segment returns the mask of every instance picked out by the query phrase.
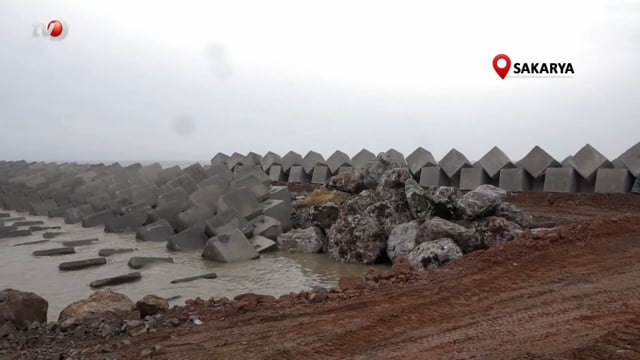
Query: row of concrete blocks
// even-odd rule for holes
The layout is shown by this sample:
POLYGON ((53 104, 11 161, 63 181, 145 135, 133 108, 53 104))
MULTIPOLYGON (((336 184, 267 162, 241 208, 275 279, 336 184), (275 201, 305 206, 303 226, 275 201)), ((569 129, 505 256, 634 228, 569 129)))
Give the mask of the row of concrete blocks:
MULTIPOLYGON (((405 158, 401 153, 393 149, 385 152, 398 163, 408 167, 417 180, 424 186, 450 185, 468 190, 482 184, 495 184, 511 191, 590 192, 627 192, 631 190, 634 178, 640 176, 640 141, 611 162, 594 148, 588 144, 572 155, 559 162, 537 145, 524 158, 516 162, 511 161, 501 149, 494 147, 478 161, 472 164, 459 150, 452 149, 438 163, 429 151, 419 148, 405 158)), ((222 165, 231 168, 245 164, 259 165, 272 181, 323 184, 332 176, 343 173, 363 169, 375 159, 375 155, 367 150, 362 150, 352 158, 338 150, 326 160, 319 154, 311 151, 304 157, 292 151, 282 157, 270 151, 263 157, 252 152, 246 156, 236 153, 230 156, 220 153, 210 160, 212 165, 222 165)))
MULTIPOLYGON (((156 164, 150 166, 158 171, 142 171, 146 167, 134 166, 140 171, 122 172, 119 166, 90 166, 91 176, 86 176, 87 168, 83 166, 65 169, 64 186, 59 186, 60 171, 39 171, 63 168, 67 166, 0 162, 1 186, 0 201, 3 207, 20 211, 28 210, 33 215, 63 216, 68 224, 80 222, 86 227, 104 225, 106 231, 121 232, 137 232, 140 240, 168 241, 167 247, 172 250, 192 249, 198 243, 201 248, 208 243, 201 240, 220 236, 235 229, 234 224, 241 224, 247 241, 259 249, 265 249, 275 244, 274 240, 278 233, 290 229, 292 208, 288 188, 284 186, 271 186, 269 179, 258 166, 236 167, 232 173, 227 167, 213 166, 206 169, 197 163, 182 170, 176 167, 163 169, 156 164), (141 173, 153 174, 139 182, 141 173), (34 185, 33 178, 45 178, 34 185), (118 181, 114 181, 114 174, 119 175, 118 181), (68 183, 75 184, 69 188, 68 183)), ((221 255, 216 261, 234 257, 221 255)), ((218 247, 225 247, 228 243, 223 241, 218 247)), ((241 238, 235 234, 234 239, 241 238)))

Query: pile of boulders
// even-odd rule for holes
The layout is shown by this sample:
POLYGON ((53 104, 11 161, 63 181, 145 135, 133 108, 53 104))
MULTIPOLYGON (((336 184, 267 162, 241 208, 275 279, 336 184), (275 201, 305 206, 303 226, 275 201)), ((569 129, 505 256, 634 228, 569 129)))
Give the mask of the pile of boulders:
MULTIPOLYGON (((470 252, 486 249, 498 243, 514 240, 524 229, 532 227, 533 219, 531 215, 504 201, 507 192, 493 185, 482 185, 465 194, 456 188, 443 186, 425 189, 417 183, 406 166, 383 152, 370 165, 360 172, 341 174, 330 178, 321 192, 329 199, 310 206, 306 221, 299 222, 299 228, 277 237, 278 244, 283 248, 306 252, 325 252, 335 261, 368 264, 392 262, 400 257, 407 256, 414 269, 434 268, 470 252), (331 201, 332 195, 343 200, 338 203, 331 201), (337 194, 351 194, 345 201, 343 196, 335 196, 337 194)), ((323 198, 316 193, 315 198, 323 198)))

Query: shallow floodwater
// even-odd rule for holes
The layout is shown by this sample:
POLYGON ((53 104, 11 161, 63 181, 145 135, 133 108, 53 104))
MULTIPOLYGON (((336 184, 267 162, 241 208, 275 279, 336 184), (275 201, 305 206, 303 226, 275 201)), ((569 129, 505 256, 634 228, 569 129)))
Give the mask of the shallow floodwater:
POLYGON ((168 252, 164 243, 135 241, 135 234, 120 234, 104 233, 103 227, 83 228, 79 225, 64 224, 63 219, 31 216, 26 214, 3 210, 15 216, 23 216, 30 220, 41 220, 45 222, 44 226, 61 226, 61 230, 45 230, 51 232, 65 232, 44 243, 20 246, 12 245, 43 239, 44 230, 35 232, 30 236, 5 239, 0 239, 0 289, 9 287, 25 291, 33 291, 49 301, 48 320, 55 320, 62 309, 71 302, 89 296, 93 291, 88 284, 94 280, 140 270, 143 278, 137 282, 115 286, 109 288, 127 295, 134 301, 147 294, 156 294, 163 297, 182 296, 169 304, 183 304, 184 300, 198 296, 204 299, 224 297, 231 298, 241 293, 252 292, 277 296, 291 292, 297 292, 317 286, 333 287, 341 276, 362 275, 369 267, 362 265, 336 263, 323 254, 298 254, 279 251, 265 254, 259 259, 238 263, 224 264, 202 259, 199 252, 168 252), (58 263, 97 257, 100 248, 137 248, 133 253, 117 254, 108 257, 106 265, 75 271, 58 271, 58 263), (33 257, 32 251, 60 247, 63 241, 98 238, 99 242, 86 246, 75 247, 76 254, 48 257, 33 257), (135 271, 126 265, 131 256, 172 256, 175 263, 157 263, 135 271), (218 279, 202 279, 180 284, 171 284, 171 280, 207 273, 216 271, 218 279))

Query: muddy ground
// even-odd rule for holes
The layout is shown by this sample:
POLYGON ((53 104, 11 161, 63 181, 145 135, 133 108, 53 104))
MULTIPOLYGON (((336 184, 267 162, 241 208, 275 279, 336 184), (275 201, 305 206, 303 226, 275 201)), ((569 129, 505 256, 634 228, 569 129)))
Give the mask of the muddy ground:
POLYGON ((518 240, 465 256, 437 270, 409 274, 399 269, 393 274, 369 273, 366 288, 341 292, 335 290, 315 304, 307 296, 292 296, 292 303, 244 302, 227 305, 212 301, 188 301, 188 305, 170 310, 163 318, 179 318, 179 326, 160 326, 152 333, 131 337, 125 334, 107 338, 90 335, 39 338, 19 350, 5 355, 9 358, 32 358, 45 355, 53 357, 129 359, 151 358, 164 359, 541 359, 640 359, 640 196, 629 194, 612 195, 594 194, 557 194, 531 193, 512 195, 508 200, 532 213, 538 220, 564 224, 559 231, 524 236, 518 240), (202 325, 194 325, 190 318, 200 318, 202 325))

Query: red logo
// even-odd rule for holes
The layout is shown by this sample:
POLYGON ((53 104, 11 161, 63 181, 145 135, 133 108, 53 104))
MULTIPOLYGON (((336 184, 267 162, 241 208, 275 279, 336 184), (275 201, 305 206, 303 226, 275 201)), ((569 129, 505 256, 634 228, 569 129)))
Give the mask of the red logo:
POLYGON ((61 21, 57 20, 52 20, 48 23, 47 27, 47 31, 50 37, 56 37, 60 36, 63 32, 64 27, 61 21))
POLYGON ((493 65, 494 69, 499 76, 503 79, 505 78, 509 71, 511 65, 511 61, 509 57, 507 55, 503 54, 499 54, 494 57, 493 61, 493 65), (498 61, 500 60, 504 60, 506 64, 503 67, 499 66, 498 61))

